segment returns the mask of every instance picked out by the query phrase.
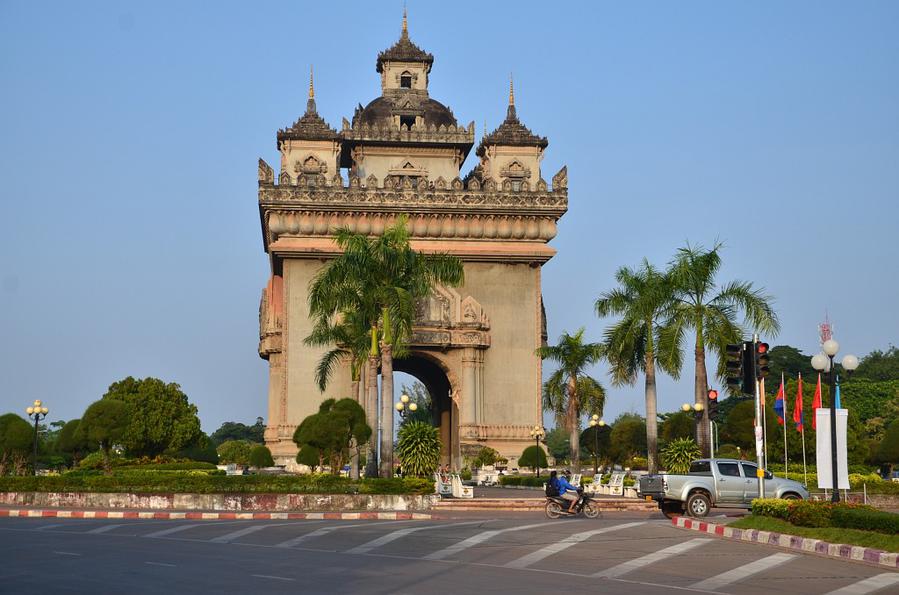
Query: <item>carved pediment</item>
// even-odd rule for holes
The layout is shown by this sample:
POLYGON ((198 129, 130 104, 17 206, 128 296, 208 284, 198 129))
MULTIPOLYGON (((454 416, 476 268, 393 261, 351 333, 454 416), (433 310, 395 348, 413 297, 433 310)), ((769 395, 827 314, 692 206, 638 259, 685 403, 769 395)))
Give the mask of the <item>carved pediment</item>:
POLYGON ((527 179, 531 177, 531 170, 522 164, 519 160, 515 159, 500 170, 500 175, 505 178, 522 179, 527 179))
POLYGON ((412 341, 417 344, 463 346, 486 346, 490 344, 489 329, 489 319, 480 303, 473 296, 468 296, 463 299, 455 289, 438 286, 432 294, 416 303, 416 313, 412 341))

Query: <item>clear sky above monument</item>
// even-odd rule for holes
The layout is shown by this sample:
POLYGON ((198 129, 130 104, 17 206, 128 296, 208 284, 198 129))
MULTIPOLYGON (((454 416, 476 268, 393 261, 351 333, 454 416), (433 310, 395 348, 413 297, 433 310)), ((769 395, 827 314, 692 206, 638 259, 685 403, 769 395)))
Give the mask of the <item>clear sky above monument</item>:
MULTIPOLYGON (((49 404, 50 420, 75 418, 112 383, 126 375, 158 377, 181 384, 198 408, 207 432, 230 420, 250 422, 266 412, 267 364, 256 355, 259 295, 267 276, 256 205, 256 158, 277 162, 275 131, 293 122, 305 109, 309 64, 315 64, 317 110, 333 127, 380 93, 375 56, 399 38, 402 3, 49 3, 0 3, 0 372, 0 412, 23 410, 36 397, 49 404)), ((451 107, 460 122, 495 128, 505 115, 509 71, 514 72, 517 112, 524 123, 550 142, 543 165, 544 178, 568 164, 570 207, 552 244, 559 252, 542 274, 551 341, 583 325, 596 341, 607 323, 591 313, 596 295, 612 287, 614 270, 646 258, 663 266, 683 243, 726 243, 721 281, 750 280, 774 294, 784 330, 772 344, 787 343, 811 353, 817 350, 816 327, 827 310, 844 351, 863 355, 899 339, 897 216, 899 212, 899 5, 894 2, 686 3, 409 3, 410 36, 435 57, 430 94, 451 107)), ((681 382, 659 379, 660 412, 692 399, 692 362, 688 357, 681 382)), ((610 389, 606 418, 627 410, 643 411, 643 386, 610 389)), ((593 372, 608 384, 603 365, 593 372)))

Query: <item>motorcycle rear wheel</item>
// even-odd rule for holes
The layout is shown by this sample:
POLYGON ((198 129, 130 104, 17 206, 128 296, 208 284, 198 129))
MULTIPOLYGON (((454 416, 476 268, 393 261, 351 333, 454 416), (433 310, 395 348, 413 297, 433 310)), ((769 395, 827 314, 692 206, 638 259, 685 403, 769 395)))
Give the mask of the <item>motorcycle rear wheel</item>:
POLYGON ((590 519, 594 519, 600 516, 600 511, 598 506, 591 502, 587 502, 583 508, 583 513, 586 518, 590 519))
POLYGON ((545 507, 545 513, 547 517, 551 519, 555 519, 559 518, 562 514, 562 509, 558 502, 552 501, 548 501, 545 507))

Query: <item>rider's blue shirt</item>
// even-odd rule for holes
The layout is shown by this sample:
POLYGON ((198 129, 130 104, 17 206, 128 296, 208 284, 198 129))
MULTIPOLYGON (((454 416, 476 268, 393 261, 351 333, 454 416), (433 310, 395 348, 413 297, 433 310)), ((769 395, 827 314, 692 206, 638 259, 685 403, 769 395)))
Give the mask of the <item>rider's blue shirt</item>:
POLYGON ((568 482, 565 477, 557 477, 559 492, 562 493, 567 490, 577 491, 577 488, 568 482))

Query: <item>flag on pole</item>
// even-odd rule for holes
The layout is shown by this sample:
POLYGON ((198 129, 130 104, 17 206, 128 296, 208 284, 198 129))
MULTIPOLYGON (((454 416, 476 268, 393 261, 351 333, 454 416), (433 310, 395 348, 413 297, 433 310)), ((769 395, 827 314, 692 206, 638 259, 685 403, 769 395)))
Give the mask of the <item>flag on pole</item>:
POLYGON ((839 377, 837 377, 837 380, 834 400, 834 404, 836 409, 841 409, 840 388, 839 377))
POLYGON ((785 389, 783 378, 778 390, 773 408, 778 417, 778 424, 783 426, 785 419, 784 409, 785 389))
POLYGON ((803 404, 802 383, 801 372, 799 375, 797 386, 797 392, 793 416, 793 421, 795 422, 797 431, 804 432, 803 421, 803 404))
MULTIPOLYGON (((812 405, 813 412, 822 407, 821 380, 821 376, 819 372, 818 377, 812 405)), ((812 423, 813 429, 816 429, 816 419, 817 415, 816 412, 813 416, 812 423)))

